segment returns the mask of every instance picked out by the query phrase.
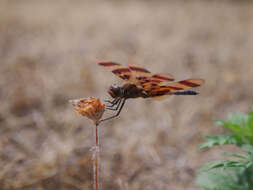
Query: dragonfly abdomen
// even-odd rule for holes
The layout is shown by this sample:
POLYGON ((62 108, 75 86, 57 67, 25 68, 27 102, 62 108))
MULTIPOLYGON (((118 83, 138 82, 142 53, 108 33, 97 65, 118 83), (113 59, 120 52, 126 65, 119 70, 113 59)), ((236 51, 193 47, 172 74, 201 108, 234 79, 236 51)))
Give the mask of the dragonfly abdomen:
POLYGON ((186 90, 188 91, 181 91, 171 93, 174 95, 197 95, 198 93, 194 91, 190 90, 186 90))

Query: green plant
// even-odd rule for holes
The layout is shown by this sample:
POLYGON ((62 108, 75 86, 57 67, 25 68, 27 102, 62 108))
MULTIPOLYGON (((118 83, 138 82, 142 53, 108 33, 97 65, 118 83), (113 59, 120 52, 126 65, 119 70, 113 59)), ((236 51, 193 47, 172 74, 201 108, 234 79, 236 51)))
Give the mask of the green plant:
POLYGON ((234 145, 240 148, 244 153, 231 153, 225 152, 224 155, 236 158, 232 160, 215 161, 205 164, 199 171, 199 175, 196 181, 197 185, 201 187, 206 190, 253 190, 253 109, 246 115, 241 113, 233 114, 229 114, 227 122, 219 119, 216 124, 225 128, 228 133, 211 136, 205 136, 205 142, 198 147, 198 149, 209 148, 215 146, 230 145, 234 145))

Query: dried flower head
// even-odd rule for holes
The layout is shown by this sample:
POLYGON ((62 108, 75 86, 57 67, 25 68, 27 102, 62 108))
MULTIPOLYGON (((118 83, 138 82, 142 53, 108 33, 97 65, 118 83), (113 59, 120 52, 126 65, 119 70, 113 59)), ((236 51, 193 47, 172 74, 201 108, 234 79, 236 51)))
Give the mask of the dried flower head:
POLYGON ((77 112, 77 113, 89 118, 89 119, 93 120, 96 125, 98 124, 98 122, 102 116, 105 110, 105 104, 101 104, 100 100, 96 98, 90 97, 92 98, 87 99, 83 98, 84 99, 76 99, 68 101, 72 104, 77 112))

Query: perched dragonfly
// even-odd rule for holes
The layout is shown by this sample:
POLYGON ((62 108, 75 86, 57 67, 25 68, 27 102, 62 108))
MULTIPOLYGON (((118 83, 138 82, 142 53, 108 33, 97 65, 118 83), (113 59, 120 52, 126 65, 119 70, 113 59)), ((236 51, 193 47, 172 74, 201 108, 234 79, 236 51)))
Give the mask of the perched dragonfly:
POLYGON ((124 105, 126 100, 132 98, 140 98, 138 97, 147 98, 155 98, 159 99, 166 96, 171 95, 197 95, 198 93, 189 89, 200 86, 204 83, 204 79, 188 79, 176 82, 174 82, 167 84, 163 84, 166 82, 175 81, 171 74, 153 74, 146 69, 138 65, 134 64, 130 64, 126 67, 118 63, 112 62, 98 62, 97 64, 104 67, 126 82, 123 86, 113 85, 109 88, 108 92, 113 99, 112 101, 106 100, 108 104, 106 109, 117 111, 117 113, 110 117, 100 120, 100 122, 108 120, 117 117, 120 113, 124 105))

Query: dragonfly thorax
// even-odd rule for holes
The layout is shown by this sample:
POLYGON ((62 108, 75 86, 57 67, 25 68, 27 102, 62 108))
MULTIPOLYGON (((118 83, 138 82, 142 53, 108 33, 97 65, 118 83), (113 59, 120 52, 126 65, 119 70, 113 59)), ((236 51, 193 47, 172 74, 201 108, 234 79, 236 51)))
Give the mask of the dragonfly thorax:
POLYGON ((108 93, 114 98, 122 98, 127 99, 132 98, 136 98, 140 97, 147 98, 147 94, 142 90, 144 89, 139 88, 134 84, 127 83, 120 87, 120 86, 113 85, 109 88, 108 93))

